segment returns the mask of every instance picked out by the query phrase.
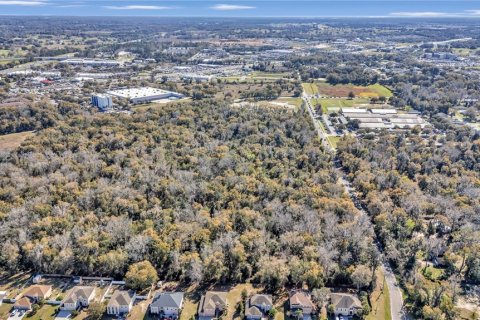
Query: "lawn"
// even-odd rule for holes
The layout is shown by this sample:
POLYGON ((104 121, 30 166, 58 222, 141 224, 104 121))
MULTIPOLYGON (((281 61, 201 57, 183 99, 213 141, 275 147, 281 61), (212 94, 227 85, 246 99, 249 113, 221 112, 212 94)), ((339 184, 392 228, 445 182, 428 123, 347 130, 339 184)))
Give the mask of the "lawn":
POLYGON ((184 308, 183 306, 182 312, 180 316, 180 320, 189 320, 193 317, 194 317, 197 311, 198 307, 198 300, 192 300, 186 297, 184 303, 184 308))
POLYGON ((377 274, 377 281, 375 290, 371 293, 370 300, 372 309, 369 315, 366 316, 366 320, 391 320, 391 314, 390 299, 388 287, 385 283, 385 279, 382 271, 378 269, 377 274))
POLYGON ((0 319, 7 319, 10 312, 13 306, 12 304, 6 303, 5 302, 1 305, 0 306, 0 319))
POLYGON ((245 290, 249 293, 247 294, 250 295, 256 291, 251 284, 238 284, 231 288, 230 289, 227 294, 228 307, 227 318, 232 319, 241 319, 243 315, 241 315, 235 314, 237 304, 241 301, 241 294, 243 290, 245 290))
POLYGON ((12 150, 21 145, 22 142, 29 137, 33 136, 33 131, 28 131, 26 132, 16 133, 4 135, 0 135, 0 151, 5 151, 7 152, 12 150))
POLYGON ((55 318, 55 312, 58 307, 59 306, 55 306, 44 304, 36 313, 36 314, 30 317, 27 312, 25 319, 36 320, 50 320, 55 318))
POLYGON ((316 85, 320 94, 327 97, 347 97, 351 91, 354 93, 356 97, 365 98, 370 98, 383 96, 388 98, 392 96, 392 92, 387 88, 379 84, 377 84, 366 86, 357 86, 349 84, 345 85, 340 84, 338 85, 331 85, 327 83, 321 83, 317 82, 316 85))

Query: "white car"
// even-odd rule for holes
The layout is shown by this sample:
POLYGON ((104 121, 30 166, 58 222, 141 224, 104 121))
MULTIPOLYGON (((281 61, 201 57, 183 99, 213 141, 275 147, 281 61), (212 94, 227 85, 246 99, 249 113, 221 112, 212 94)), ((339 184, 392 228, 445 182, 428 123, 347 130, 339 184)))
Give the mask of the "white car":
POLYGON ((17 309, 15 309, 11 312, 11 316, 13 316, 17 313, 17 309))

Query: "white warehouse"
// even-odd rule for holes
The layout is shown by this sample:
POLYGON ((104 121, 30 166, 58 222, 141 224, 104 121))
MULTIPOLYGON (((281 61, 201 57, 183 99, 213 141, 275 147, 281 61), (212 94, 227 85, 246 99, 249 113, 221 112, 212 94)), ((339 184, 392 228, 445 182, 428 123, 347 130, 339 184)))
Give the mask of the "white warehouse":
POLYGON ((108 91, 107 93, 112 96, 120 98, 128 99, 131 103, 136 104, 152 102, 152 101, 159 100, 169 99, 174 100, 179 99, 184 97, 182 94, 170 91, 149 87, 142 88, 130 88, 114 90, 108 91))

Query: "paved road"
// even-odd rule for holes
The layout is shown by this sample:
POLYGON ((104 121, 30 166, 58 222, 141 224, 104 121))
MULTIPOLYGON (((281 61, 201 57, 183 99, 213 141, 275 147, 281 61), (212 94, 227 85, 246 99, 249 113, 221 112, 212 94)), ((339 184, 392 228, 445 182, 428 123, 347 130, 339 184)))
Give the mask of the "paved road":
MULTIPOLYGON (((381 268, 385 275, 386 282, 389 290, 392 320, 408 320, 409 318, 406 314, 403 307, 403 299, 402 294, 395 277, 388 262, 384 259, 382 259, 382 264, 381 268)), ((309 97, 303 92, 303 99, 307 105, 308 110, 322 143, 328 152, 335 156, 335 149, 330 144, 324 131, 319 126, 314 116, 313 109, 309 97)), ((346 178, 339 161, 335 161, 335 165, 339 174, 339 181, 343 186, 362 214, 368 217, 368 213, 360 206, 356 197, 356 191, 346 178)), ((382 248, 379 245, 379 249, 383 256, 382 248)))

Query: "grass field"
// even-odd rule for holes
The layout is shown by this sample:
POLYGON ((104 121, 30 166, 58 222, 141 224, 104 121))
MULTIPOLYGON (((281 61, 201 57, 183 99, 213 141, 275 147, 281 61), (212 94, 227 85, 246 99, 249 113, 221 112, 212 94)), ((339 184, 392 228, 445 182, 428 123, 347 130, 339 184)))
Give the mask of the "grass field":
POLYGON ((388 98, 392 96, 392 92, 387 88, 379 84, 377 84, 366 86, 357 86, 349 84, 347 85, 331 85, 327 83, 321 82, 317 82, 316 87, 318 88, 318 92, 323 96, 332 97, 347 97, 351 91, 354 93, 356 97, 365 98, 370 98, 383 96, 388 98))
POLYGON ((328 136, 328 139, 333 148, 336 149, 337 146, 337 142, 342 138, 338 136, 328 136))
POLYGON ((262 79, 266 78, 271 79, 279 79, 288 78, 291 76, 287 73, 273 73, 261 72, 255 71, 257 72, 253 72, 247 75, 248 78, 257 79, 262 79))
POLYGON ((369 315, 366 316, 366 320, 391 320, 391 314, 390 299, 388 287, 385 283, 385 279, 383 273, 379 270, 377 273, 377 281, 375 290, 372 293, 370 297, 371 304, 372 309, 369 315))
POLYGON ((16 133, 4 135, 0 135, 0 152, 7 152, 12 150, 19 146, 24 141, 29 137, 33 136, 33 131, 28 131, 26 132, 16 133))
POLYGON ((302 86, 305 92, 309 95, 314 95, 319 93, 318 90, 318 88, 315 83, 302 83, 302 86))
POLYGON ((329 98, 322 98, 318 99, 312 99, 312 103, 314 107, 316 104, 320 104, 322 106, 322 110, 324 113, 328 113, 334 111, 336 111, 341 108, 351 108, 355 105, 361 104, 365 104, 369 102, 368 99, 358 98, 353 99, 329 98))
POLYGON ((304 101, 300 98, 286 97, 281 97, 277 99, 270 102, 275 103, 287 104, 294 107, 296 109, 300 108, 303 102, 304 101))

